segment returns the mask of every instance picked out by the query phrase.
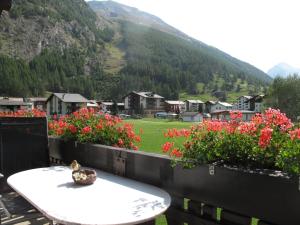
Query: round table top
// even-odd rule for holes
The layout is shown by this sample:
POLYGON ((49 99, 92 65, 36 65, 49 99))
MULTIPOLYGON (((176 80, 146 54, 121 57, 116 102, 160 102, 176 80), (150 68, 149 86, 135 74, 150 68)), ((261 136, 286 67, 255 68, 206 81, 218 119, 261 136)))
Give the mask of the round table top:
POLYGON ((136 224, 148 221, 163 213, 170 205, 171 199, 168 193, 156 187, 132 180, 110 174, 102 171, 96 170, 97 174, 97 178, 93 185, 81 186, 73 182, 71 168, 58 166, 60 167, 54 167, 35 169, 25 171, 14 174, 8 178, 8 184, 50 219, 63 224, 84 224, 88 225, 105 224, 136 224))

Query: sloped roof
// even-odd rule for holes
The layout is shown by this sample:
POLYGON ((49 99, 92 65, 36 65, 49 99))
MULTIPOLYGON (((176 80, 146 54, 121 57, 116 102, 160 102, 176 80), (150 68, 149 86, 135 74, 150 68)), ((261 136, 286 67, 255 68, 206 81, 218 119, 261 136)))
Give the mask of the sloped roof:
POLYGON ((41 97, 32 97, 27 99, 29 100, 27 101, 32 102, 42 102, 47 101, 47 98, 41 97))
POLYGON ((90 101, 86 99, 86 98, 79 94, 71 93, 54 93, 46 100, 48 101, 53 95, 60 99, 62 102, 69 103, 87 103, 90 101))
POLYGON ((199 100, 185 100, 188 102, 196 104, 200 104, 205 103, 203 101, 199 100))
POLYGON ((174 105, 182 105, 186 104, 182 101, 178 101, 169 100, 165 101, 167 104, 174 105))
POLYGON ((238 97, 238 99, 243 98, 243 97, 247 99, 251 99, 252 97, 253 96, 249 96, 246 95, 238 97))
POLYGON ((257 96, 253 96, 249 99, 245 101, 246 103, 251 101, 258 102, 262 102, 264 97, 266 96, 264 95, 255 95, 257 96))
POLYGON ((32 105, 32 103, 20 101, 16 101, 4 100, 0 100, 0 105, 5 106, 24 106, 28 105, 26 106, 32 105))
POLYGON ((208 100, 210 101, 206 101, 205 104, 209 104, 208 103, 213 105, 217 103, 216 101, 208 100))
POLYGON ((24 102, 24 99, 23 98, 15 97, 0 97, 0 100, 12 101, 17 102, 24 102))
POLYGON ((102 105, 111 106, 115 103, 111 102, 106 102, 102 101, 101 104, 102 105))
POLYGON ((233 107, 233 105, 229 103, 225 102, 220 102, 220 101, 215 104, 217 104, 224 105, 222 106, 229 107, 233 107))
POLYGON ((165 98, 153 92, 134 92, 137 94, 143 97, 148 98, 165 98))
POLYGON ((141 96, 145 98, 156 98, 163 99, 165 98, 153 92, 139 92, 133 91, 131 92, 125 96, 122 98, 124 98, 133 93, 141 96))

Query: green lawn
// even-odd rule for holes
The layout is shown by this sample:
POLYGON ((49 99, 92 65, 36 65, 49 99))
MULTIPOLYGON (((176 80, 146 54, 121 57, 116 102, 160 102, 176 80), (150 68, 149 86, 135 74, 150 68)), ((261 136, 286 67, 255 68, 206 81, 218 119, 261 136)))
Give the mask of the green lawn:
MULTIPOLYGON (((150 152, 154 153, 163 154, 161 147, 168 139, 164 137, 164 132, 168 130, 170 128, 178 128, 176 129, 188 128, 194 124, 192 123, 175 121, 171 121, 164 119, 156 119, 146 118, 148 119, 130 120, 126 120, 126 122, 133 124, 136 133, 139 133, 141 128, 143 131, 141 137, 142 140, 139 146, 140 151, 150 152)), ((166 220, 164 214, 156 219, 156 225, 167 225, 166 220)))
POLYGON ((168 130, 170 128, 178 128, 176 129, 188 128, 193 125, 193 123, 183 122, 164 120, 166 119, 142 119, 138 120, 126 120, 126 122, 133 124, 134 124, 135 132, 139 133, 141 128, 144 132, 140 135, 142 140, 140 144, 139 149, 142 151, 148 152, 157 153, 161 154, 162 152, 161 147, 168 139, 164 137, 164 132, 168 130))

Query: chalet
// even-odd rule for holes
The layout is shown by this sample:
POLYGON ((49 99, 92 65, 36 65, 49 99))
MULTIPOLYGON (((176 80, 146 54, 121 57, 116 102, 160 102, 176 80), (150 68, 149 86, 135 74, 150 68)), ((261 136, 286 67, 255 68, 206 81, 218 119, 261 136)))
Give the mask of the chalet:
POLYGON ((258 113, 261 113, 263 109, 263 103, 264 95, 256 95, 250 98, 250 99, 245 102, 248 103, 249 103, 250 111, 254 111, 258 113))
POLYGON ((111 112, 113 104, 115 104, 111 101, 97 101, 97 102, 99 105, 101 111, 104 112, 111 112))
POLYGON ((211 110, 212 106, 216 104, 216 101, 206 101, 205 104, 205 113, 211 113, 211 110))
POLYGON ((159 111, 163 111, 165 103, 164 102, 164 97, 152 92, 137 92, 133 91, 123 97, 124 101, 124 107, 127 112, 131 114, 144 114, 142 113, 148 114, 152 114, 159 111))
POLYGON ((191 112, 203 112, 205 107, 204 101, 203 103, 201 100, 185 100, 186 110, 186 111, 191 112))
POLYGON ((29 102, 33 103, 33 107, 36 109, 38 109, 42 111, 46 111, 47 109, 47 98, 39 97, 33 97, 29 98, 24 99, 26 100, 24 101, 29 102))
POLYGON ((117 103, 119 113, 120 112, 124 112, 125 108, 125 104, 123 103, 117 103))
POLYGON ((197 112, 185 112, 181 114, 180 117, 182 121, 187 122, 201 122, 203 121, 203 117, 201 113, 197 112))
POLYGON ((19 110, 29 110, 33 109, 33 103, 28 102, 24 102, 23 99, 23 98, 3 97, 0 97, 0 112, 15 112, 19 110))
POLYGON ((182 101, 174 101, 168 100, 166 101, 165 102, 165 111, 168 112, 172 112, 177 113, 184 112, 185 110, 185 103, 182 101))
POLYGON ((58 115, 62 115, 69 114, 83 107, 87 107, 87 103, 89 103, 90 102, 86 98, 79 94, 67 93, 54 93, 50 95, 50 96, 47 100, 47 115, 53 115, 57 114, 58 115))
POLYGON ((234 109, 237 110, 250 110, 250 104, 249 100, 253 97, 251 96, 240 96, 237 100, 236 104, 234 105, 234 109))
POLYGON ((96 101, 97 100, 89 100, 89 102, 87 104, 87 108, 90 109, 94 109, 95 111, 99 111, 100 107, 96 101))
POLYGON ((211 112, 223 110, 231 110, 233 109, 233 105, 226 102, 221 102, 219 101, 217 102, 213 105, 211 107, 211 112))
MULTIPOLYGON (((230 121, 230 112, 233 110, 218 110, 211 113, 211 119, 213 120, 230 121)), ((252 117, 255 116, 256 113, 254 111, 244 110, 240 110, 240 111, 242 114, 243 115, 242 118, 243 121, 251 121, 252 117)))

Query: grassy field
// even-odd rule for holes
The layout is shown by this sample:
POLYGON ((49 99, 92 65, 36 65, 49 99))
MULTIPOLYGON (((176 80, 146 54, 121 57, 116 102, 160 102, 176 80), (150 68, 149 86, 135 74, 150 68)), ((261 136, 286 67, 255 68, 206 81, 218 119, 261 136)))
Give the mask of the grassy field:
POLYGON ((164 132, 168 130, 170 128, 178 128, 176 129, 188 128, 193 125, 193 123, 174 121, 170 121, 163 119, 142 119, 140 120, 126 120, 126 122, 133 124, 134 124, 135 132, 139 133, 142 128, 143 131, 141 137, 142 140, 140 144, 139 149, 142 151, 162 154, 161 146, 168 140, 164 136, 164 132))
MULTIPOLYGON (((175 121, 171 121, 163 119, 153 119, 147 118, 149 119, 131 120, 126 120, 126 122, 133 124, 135 129, 135 133, 139 133, 142 128, 142 132, 141 137, 142 140, 139 146, 140 151, 142 151, 154 153, 163 154, 161 147, 167 140, 168 139, 164 137, 164 132, 171 128, 178 128, 176 129, 188 128, 194 124, 192 123, 175 121)), ((156 225, 167 225, 166 220, 164 214, 156 219, 156 225)))

